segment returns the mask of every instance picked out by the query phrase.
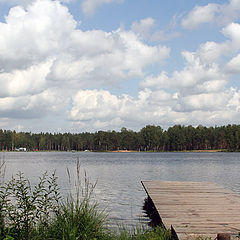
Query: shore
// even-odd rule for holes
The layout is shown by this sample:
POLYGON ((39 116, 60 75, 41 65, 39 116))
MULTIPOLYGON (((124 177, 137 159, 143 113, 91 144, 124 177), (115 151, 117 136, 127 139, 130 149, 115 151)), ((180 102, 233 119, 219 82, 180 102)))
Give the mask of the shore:
POLYGON ((183 153, 188 152, 207 152, 211 153, 218 152, 230 152, 226 149, 219 149, 215 150, 191 150, 175 151, 144 151, 128 150, 122 150, 106 151, 107 152, 118 152, 122 153, 127 152, 125 153, 138 152, 144 152, 142 153, 147 152, 180 152, 178 153, 185 152, 183 153))
MULTIPOLYGON (((0 152, 74 152, 72 153, 79 152, 103 152, 120 153, 135 153, 139 152, 143 153, 148 152, 148 153, 152 152, 155 153, 159 152, 157 153, 163 152, 161 153, 174 152, 182 153, 191 152, 189 153, 194 152, 207 152, 211 153, 218 152, 233 152, 226 149, 217 149, 213 150, 191 150, 173 151, 152 151, 154 150, 146 151, 128 150, 111 150, 101 151, 89 150, 81 151, 71 150, 65 151, 47 150, 41 150, 35 151, 31 150, 21 151, 15 151, 9 150, 11 151, 5 150, 0 150, 0 152)), ((237 152, 239 151, 234 151, 237 152)))

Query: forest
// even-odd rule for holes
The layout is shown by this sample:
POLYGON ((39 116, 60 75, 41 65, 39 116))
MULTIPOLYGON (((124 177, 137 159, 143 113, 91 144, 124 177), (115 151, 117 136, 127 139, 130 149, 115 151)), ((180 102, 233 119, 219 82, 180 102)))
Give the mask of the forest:
POLYGON ((85 132, 79 133, 42 133, 20 132, 0 129, 0 151, 13 151, 20 148, 25 148, 29 151, 68 151, 72 150, 79 151, 83 151, 87 150, 92 151, 113 151, 122 150, 145 151, 181 151, 204 150, 240 151, 240 125, 233 125, 209 127, 205 127, 200 125, 196 127, 190 126, 175 125, 164 130, 159 126, 151 125, 147 125, 137 132, 123 127, 120 131, 98 131, 94 133, 85 132))

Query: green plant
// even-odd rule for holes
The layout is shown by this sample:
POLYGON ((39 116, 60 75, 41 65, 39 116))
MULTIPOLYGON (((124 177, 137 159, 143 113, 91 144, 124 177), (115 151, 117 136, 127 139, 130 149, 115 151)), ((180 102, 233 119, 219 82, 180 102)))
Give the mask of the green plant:
POLYGON ((0 198, 1 220, 0 233, 1 239, 3 239, 10 236, 17 240, 24 239, 28 240, 33 238, 37 230, 44 232, 51 220, 51 216, 59 211, 60 195, 55 172, 49 177, 45 172, 40 179, 39 183, 32 189, 28 180, 24 178, 24 174, 20 172, 8 182, 2 185, 0 191, 0 198))
POLYGON ((120 229, 120 233, 114 236, 112 236, 112 239, 117 240, 170 240, 171 236, 171 234, 170 230, 167 230, 161 227, 162 226, 158 226, 154 228, 153 229, 141 227, 137 227, 131 230, 128 230, 124 228, 120 229))

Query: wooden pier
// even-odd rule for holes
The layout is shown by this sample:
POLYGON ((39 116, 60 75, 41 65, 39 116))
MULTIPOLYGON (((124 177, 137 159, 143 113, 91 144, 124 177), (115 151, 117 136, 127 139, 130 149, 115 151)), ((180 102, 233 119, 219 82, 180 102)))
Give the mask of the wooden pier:
POLYGON ((166 228, 170 228, 172 226, 177 234, 179 239, 189 239, 195 236, 208 236, 214 239, 218 233, 227 233, 235 235, 240 232, 240 195, 233 192, 213 183, 199 182, 180 182, 146 181, 142 181, 143 186, 154 205, 161 218, 162 222, 166 228))

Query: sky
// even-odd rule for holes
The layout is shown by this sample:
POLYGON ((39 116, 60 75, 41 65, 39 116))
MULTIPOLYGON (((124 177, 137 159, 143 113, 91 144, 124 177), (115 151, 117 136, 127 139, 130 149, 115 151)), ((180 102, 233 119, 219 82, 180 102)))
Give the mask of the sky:
POLYGON ((0 0, 0 128, 19 131, 38 132, 94 132, 100 130, 119 130, 123 127, 137 131, 148 124, 159 125, 164 129, 176 124, 189 125, 219 126, 230 124, 240 124, 240 0, 217 1, 195 0, 173 0, 169 1, 145 0, 61 0, 57 1, 47 0, 0 0))

